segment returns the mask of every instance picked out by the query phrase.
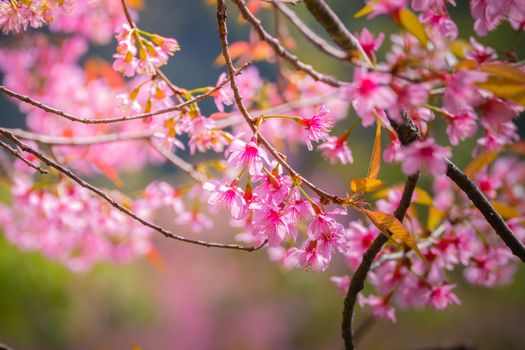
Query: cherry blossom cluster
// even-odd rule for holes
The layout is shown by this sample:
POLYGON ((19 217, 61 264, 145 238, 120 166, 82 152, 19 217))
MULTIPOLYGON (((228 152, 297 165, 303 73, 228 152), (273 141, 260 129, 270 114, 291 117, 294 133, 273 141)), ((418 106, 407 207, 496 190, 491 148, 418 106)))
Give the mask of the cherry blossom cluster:
MULTIPOLYGON (((489 287, 510 283, 516 268, 516 259, 494 233, 479 212, 472 210, 468 199, 453 188, 452 182, 446 176, 437 176, 434 181, 434 194, 432 202, 428 193, 418 189, 413 198, 414 205, 405 223, 418 238, 428 265, 414 254, 399 254, 397 247, 391 246, 384 249, 372 266, 370 281, 374 287, 374 293, 367 296, 360 296, 359 303, 370 307, 373 315, 395 321, 395 306, 402 309, 428 307, 439 310, 454 304, 460 304, 460 300, 453 291, 455 285, 447 275, 452 271, 460 269, 468 283, 489 287), (418 219, 417 214, 428 206, 429 220, 425 223, 418 219)), ((476 182, 493 203, 510 203, 515 209, 505 214, 509 223, 520 240, 525 242, 525 231, 520 222, 525 209, 515 195, 523 192, 525 188, 521 180, 525 169, 525 163, 514 156, 506 156, 499 159, 490 167, 486 167, 476 175, 476 182)), ((346 231, 348 249, 344 252, 349 266, 353 270, 357 268, 363 255, 379 232, 375 226, 356 221, 350 224, 346 231)), ((391 214, 397 206, 401 196, 401 188, 389 189, 376 203, 377 208, 391 214)), ((332 277, 333 282, 344 292, 349 286, 350 280, 348 276, 332 277)))
MULTIPOLYGON (((193 179, 191 184, 177 186, 155 180, 132 198, 112 189, 113 197, 145 220, 153 220, 158 209, 171 207, 174 223, 197 233, 214 227, 213 216, 225 209, 231 214, 229 222, 237 240, 253 246, 267 245, 270 259, 292 269, 327 270, 337 254, 343 257, 352 271, 359 267, 364 253, 379 234, 391 235, 370 213, 392 216, 400 203, 403 190, 401 186, 387 186, 378 178, 380 161, 398 164, 405 175, 423 174, 432 176, 433 191, 417 187, 405 219, 398 223, 407 231, 403 239, 390 242, 374 260, 370 280, 375 292, 359 298, 359 304, 371 306, 373 315, 395 320, 395 308, 441 308, 460 303, 448 271, 461 270, 468 282, 488 287, 511 282, 517 260, 468 199, 444 174, 455 147, 467 139, 476 139, 469 174, 519 238, 525 244, 525 206, 520 200, 524 192, 525 163, 517 156, 523 152, 514 120, 523 111, 525 79, 525 67, 512 48, 504 55, 472 38, 459 40, 458 28, 447 12, 454 0, 369 0, 355 18, 391 18, 402 30, 389 36, 364 29, 354 35, 360 47, 347 58, 354 64, 352 81, 329 81, 282 65, 277 82, 265 78, 256 66, 244 67, 210 80, 211 86, 187 90, 174 85, 160 70, 179 48, 177 40, 144 31, 137 25, 123 2, 108 0, 78 2, 14 0, 0 4, 0 26, 4 32, 17 32, 49 22, 51 31, 61 32, 60 40, 52 40, 44 33, 27 34, 14 45, 0 47, 0 66, 5 86, 63 112, 88 118, 88 123, 66 120, 20 98, 18 103, 33 134, 71 139, 72 145, 44 143, 56 160, 84 176, 101 172, 120 186, 119 171, 134 170, 167 160, 184 169, 193 179), (319 152, 327 163, 345 165, 355 162, 350 146, 356 129, 376 128, 368 176, 341 190, 342 196, 328 195, 291 166, 296 162, 287 151, 319 152), (83 60, 90 43, 107 43, 115 35, 117 42, 113 64, 97 59, 83 60), (73 140, 144 132, 144 137, 77 146, 73 140), (420 131, 416 139, 403 146, 395 127, 409 121, 420 131), (190 154, 214 152, 215 159, 189 165, 182 159, 187 148, 190 154), (197 100, 212 96, 217 110, 209 115, 202 112, 197 100), (97 123, 91 122, 123 115, 136 117, 126 121, 97 123), (390 141, 383 150, 381 140, 385 133, 390 141), (379 56, 380 48, 387 45, 385 56, 379 56)), ((152 231, 87 190, 60 176, 45 182, 18 160, 11 180, 11 204, 0 206, 0 223, 9 241, 23 249, 37 250, 77 271, 87 270, 99 260, 124 261, 150 252, 152 231)), ((476 33, 482 37, 506 20, 518 32, 525 27, 525 4, 520 0, 471 0, 470 5, 476 33)), ((251 33, 250 41, 230 44, 237 66, 252 60, 277 60, 271 45, 251 33)), ((348 290, 350 276, 332 277, 341 290, 348 290)), ((246 6, 253 12, 264 11, 268 5, 254 0, 246 6)))
MULTIPOLYGON (((89 270, 96 262, 107 261, 118 263, 129 261, 138 255, 143 255, 149 252, 152 247, 150 242, 152 231, 111 206, 82 187, 67 181, 60 181, 53 185, 41 185, 33 180, 31 176, 23 173, 17 175, 11 188, 12 203, 10 207, 0 205, 0 224, 8 241, 17 245, 21 250, 38 251, 48 258, 62 262, 72 271, 79 272, 89 270)), ((131 202, 127 204, 132 208, 136 207, 135 203, 131 202)), ((122 195, 121 201, 130 201, 122 195)), ((142 209, 142 215, 146 214, 142 209)))

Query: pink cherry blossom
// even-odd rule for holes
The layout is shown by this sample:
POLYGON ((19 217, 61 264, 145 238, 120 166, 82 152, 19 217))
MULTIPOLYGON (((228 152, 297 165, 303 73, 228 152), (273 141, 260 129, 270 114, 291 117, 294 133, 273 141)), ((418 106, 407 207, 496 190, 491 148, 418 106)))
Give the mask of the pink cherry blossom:
POLYGON ((452 145, 457 145, 460 141, 472 136, 476 133, 477 127, 477 116, 472 112, 468 110, 463 110, 465 111, 460 111, 454 114, 449 116, 449 123, 447 127, 447 133, 450 141, 452 145))
POLYGON ((369 29, 363 28, 360 34, 356 35, 356 36, 364 51, 369 57, 373 57, 374 54, 379 48, 383 42, 384 38, 384 33, 379 33, 375 39, 373 35, 367 30, 369 29))
POLYGON ((446 159, 452 155, 449 150, 436 144, 433 139, 430 138, 425 140, 418 140, 401 150, 402 170, 405 174, 410 175, 415 173, 419 170, 425 170, 434 175, 438 175, 443 174, 446 170, 446 159))
POLYGON ((304 268, 311 269, 315 271, 319 270, 322 271, 326 270, 328 267, 330 259, 324 255, 319 252, 317 248, 318 241, 314 240, 307 240, 305 243, 304 248, 300 249, 296 248, 290 248, 286 259, 290 262, 288 263, 304 268))
POLYGON ((246 213, 246 203, 244 199, 244 193, 241 188, 238 187, 237 181, 233 181, 229 186, 227 186, 217 181, 207 182, 203 184, 203 189, 207 191, 211 192, 208 202, 210 205, 227 207, 231 209, 231 214, 234 219, 240 219, 244 217, 246 213))
POLYGON ((229 155, 228 160, 228 164, 233 167, 236 168, 248 167, 249 172, 252 174, 257 174, 261 173, 262 169, 265 164, 270 164, 265 150, 258 145, 257 144, 254 138, 253 138, 247 143, 239 139, 235 140, 231 143, 226 152, 229 155))
POLYGON ((325 117, 329 112, 326 107, 322 105, 319 111, 310 118, 300 118, 299 123, 305 127, 306 133, 306 143, 309 150, 313 150, 312 141, 318 142, 327 138, 328 134, 331 129, 333 125, 333 121, 325 117))
POLYGON ((364 297, 362 294, 358 294, 358 300, 361 307, 367 305, 371 307, 372 315, 376 317, 383 318, 387 319, 393 322, 396 322, 395 309, 390 305, 388 301, 380 297, 373 295, 369 295, 368 297, 364 297))
POLYGON ((432 289, 429 293, 429 299, 428 301, 429 305, 438 310, 444 309, 450 304, 458 304, 456 305, 462 304, 458 298, 451 290, 455 288, 455 285, 448 284, 444 284, 437 287, 432 288, 432 289))
POLYGON ((250 205, 250 209, 254 210, 254 230, 262 234, 267 235, 268 242, 271 247, 276 247, 283 241, 290 232, 289 225, 285 219, 283 210, 280 208, 272 205, 262 204, 254 204, 250 205))
POLYGON ((318 146, 318 149, 322 151, 323 156, 330 161, 330 163, 334 164, 338 161, 342 164, 349 164, 353 163, 353 158, 351 150, 348 146, 346 139, 347 138, 343 135, 339 137, 333 136, 329 136, 324 143, 318 146))
POLYGON ((390 74, 375 72, 367 72, 357 67, 354 71, 354 82, 344 88, 344 95, 347 99, 352 101, 352 104, 365 127, 373 124, 376 118, 372 112, 376 109, 387 109, 392 107, 396 102, 396 95, 392 89, 388 86, 391 80, 390 74))

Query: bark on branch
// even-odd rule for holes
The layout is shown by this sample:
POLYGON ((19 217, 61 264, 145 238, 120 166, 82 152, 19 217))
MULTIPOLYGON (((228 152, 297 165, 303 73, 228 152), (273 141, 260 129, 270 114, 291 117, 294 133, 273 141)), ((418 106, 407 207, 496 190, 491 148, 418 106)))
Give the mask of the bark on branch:
MULTIPOLYGON (((342 334, 345 344, 345 349, 355 349, 352 328, 353 315, 358 294, 364 287, 364 283, 373 261, 384 245, 389 239, 383 234, 379 234, 364 254, 361 263, 352 277, 349 289, 346 296, 344 303, 342 327, 342 334)), ((410 205, 413 194, 420 174, 418 173, 407 178, 400 204, 393 215, 400 221, 402 221, 410 205)))

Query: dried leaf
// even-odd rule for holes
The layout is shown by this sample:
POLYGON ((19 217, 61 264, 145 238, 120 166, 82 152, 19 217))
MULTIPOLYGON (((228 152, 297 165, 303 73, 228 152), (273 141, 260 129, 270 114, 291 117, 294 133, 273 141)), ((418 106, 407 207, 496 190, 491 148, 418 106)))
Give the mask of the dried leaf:
POLYGON ((373 179, 378 178, 381 162, 381 119, 377 117, 377 125, 375 138, 372 155, 368 172, 368 178, 373 179))
POLYGON ((370 192, 374 191, 378 188, 383 184, 383 181, 373 178, 358 178, 360 179, 355 179, 351 180, 350 185, 351 190, 354 192, 370 192))
POLYGON ((423 26, 416 15, 412 11, 407 8, 399 10, 399 15, 400 25, 417 38, 424 47, 427 47, 428 39, 427 35, 423 26))
POLYGON ((392 215, 378 211, 374 211, 366 209, 361 209, 363 212, 380 231, 398 244, 404 244, 416 252, 416 253, 423 261, 428 262, 418 247, 413 237, 402 223, 392 215))

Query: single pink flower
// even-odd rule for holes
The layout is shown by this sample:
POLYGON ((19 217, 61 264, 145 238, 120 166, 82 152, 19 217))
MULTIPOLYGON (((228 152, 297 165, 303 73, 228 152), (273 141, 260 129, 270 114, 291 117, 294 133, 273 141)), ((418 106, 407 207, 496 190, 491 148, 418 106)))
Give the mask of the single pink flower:
POLYGON ((242 189, 238 187, 237 181, 233 181, 229 186, 225 185, 217 181, 213 181, 211 182, 207 182, 203 184, 203 189, 211 193, 208 200, 209 205, 226 207, 231 210, 231 214, 234 219, 240 220, 246 215, 246 203, 243 197, 244 193, 242 189))
POLYGON ((448 305, 453 304, 461 305, 461 303, 459 299, 451 290, 457 286, 450 284, 444 284, 440 286, 434 287, 429 291, 428 300, 428 305, 438 310, 445 309, 448 305))
POLYGON ((372 315, 376 317, 388 319, 395 323, 396 321, 395 310, 389 303, 389 301, 377 296, 371 295, 365 298, 362 294, 358 294, 358 301, 361 307, 367 305, 371 307, 372 311, 372 315))
POLYGON ((305 127, 306 133, 306 142, 307 146, 310 151, 313 150, 312 141, 318 142, 327 138, 328 134, 331 129, 333 125, 333 121, 325 116, 330 112, 325 105, 322 105, 318 112, 310 118, 300 118, 299 123, 305 127))
POLYGON ((373 34, 369 32, 367 28, 363 28, 360 34, 356 34, 356 37, 361 45, 364 51, 369 57, 373 57, 374 54, 379 48, 383 42, 384 38, 384 33, 379 33, 377 37, 378 38, 374 38, 373 34))
POLYGON ((317 147, 322 151, 323 156, 329 160, 331 164, 335 164, 338 160, 342 164, 349 164, 353 163, 353 158, 352 153, 350 149, 347 144, 346 137, 340 136, 341 137, 331 136, 323 143, 317 147))
POLYGON ((424 140, 418 140, 412 143, 401 150, 400 158, 402 162, 402 170, 405 174, 410 175, 414 174, 419 170, 426 170, 436 176, 445 173, 447 165, 445 160, 452 155, 449 150, 436 144, 432 138, 424 140))
POLYGON ((476 133, 477 127, 477 116, 472 112, 468 110, 464 110, 449 116, 449 123, 447 127, 447 134, 452 145, 457 145, 460 141, 472 136, 476 133))
POLYGON ((357 67, 354 71, 354 82, 343 88, 343 94, 347 99, 352 101, 352 104, 358 115, 361 118, 363 126, 370 126, 375 122, 376 118, 373 112, 377 109, 387 109, 392 107, 396 104, 397 96, 393 90, 387 85, 391 82, 391 77, 388 73, 370 72, 357 67))
POLYGON ((228 164, 233 167, 236 168, 248 167, 249 172, 253 175, 260 174, 264 165, 270 163, 267 156, 266 151, 257 144, 254 138, 253 138, 247 143, 239 139, 236 139, 231 143, 226 152, 228 156, 228 164))

